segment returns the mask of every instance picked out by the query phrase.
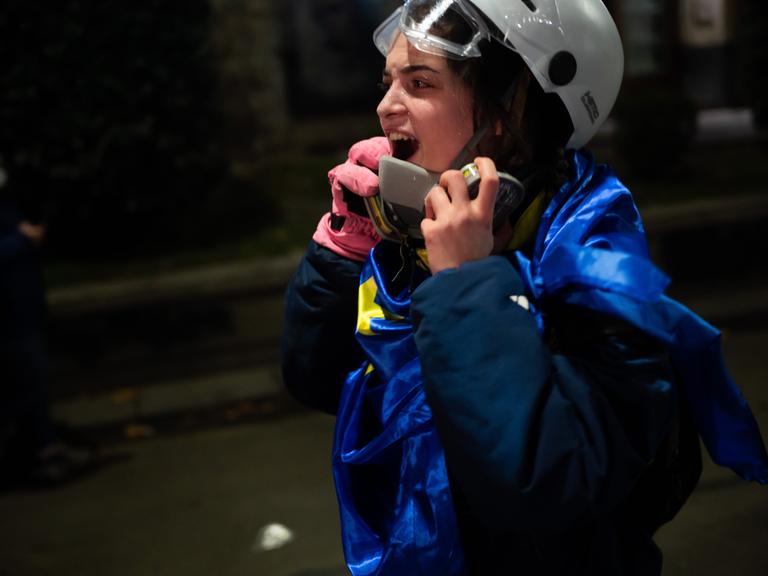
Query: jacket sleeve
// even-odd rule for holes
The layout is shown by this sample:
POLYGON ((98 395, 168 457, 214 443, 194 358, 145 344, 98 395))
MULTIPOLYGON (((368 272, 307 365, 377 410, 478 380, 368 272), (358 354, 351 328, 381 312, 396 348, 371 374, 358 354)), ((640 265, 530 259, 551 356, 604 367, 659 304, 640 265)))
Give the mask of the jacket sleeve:
POLYGON ((412 313, 417 326, 416 339, 421 358, 426 393, 444 449, 450 474, 473 513, 491 530, 558 531, 583 523, 614 508, 626 498, 668 432, 674 412, 674 400, 665 357, 651 340, 633 331, 600 331, 602 339, 593 339, 595 325, 568 326, 576 342, 582 341, 583 352, 572 356, 550 348, 539 335, 533 315, 524 307, 522 282, 512 264, 503 257, 492 257, 451 270, 446 270, 424 282, 414 293, 412 313))
POLYGON ((342 385, 347 374, 362 363, 364 355, 355 337, 357 292, 361 267, 360 263, 340 256, 312 241, 286 291, 284 307, 284 324, 281 346, 283 380, 290 393, 300 402, 310 407, 330 413, 336 413, 342 385))

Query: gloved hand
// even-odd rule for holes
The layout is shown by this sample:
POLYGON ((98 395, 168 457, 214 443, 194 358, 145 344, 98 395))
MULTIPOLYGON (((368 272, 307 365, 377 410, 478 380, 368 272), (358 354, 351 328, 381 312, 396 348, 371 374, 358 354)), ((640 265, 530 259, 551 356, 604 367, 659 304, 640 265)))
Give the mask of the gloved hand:
POLYGON ((354 144, 350 149, 347 161, 331 170, 328 174, 332 192, 332 211, 321 218, 313 237, 314 241, 338 254, 357 261, 363 261, 372 247, 378 242, 380 238, 368 216, 362 197, 370 197, 377 193, 379 181, 377 173, 380 157, 391 153, 389 141, 384 137, 374 137, 354 144))

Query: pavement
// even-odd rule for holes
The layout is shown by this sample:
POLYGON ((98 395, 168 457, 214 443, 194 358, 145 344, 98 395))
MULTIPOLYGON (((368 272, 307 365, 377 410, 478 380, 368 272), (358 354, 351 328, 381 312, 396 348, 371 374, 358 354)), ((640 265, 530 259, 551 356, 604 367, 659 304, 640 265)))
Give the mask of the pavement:
POLYGON ((156 575, 217 576, 340 576, 346 573, 340 547, 338 517, 329 466, 332 418, 303 412, 234 425, 214 427, 110 444, 106 452, 114 463, 91 475, 55 490, 0 492, 0 576, 152 576, 156 575), (282 538, 268 537, 276 525, 284 527, 282 538))

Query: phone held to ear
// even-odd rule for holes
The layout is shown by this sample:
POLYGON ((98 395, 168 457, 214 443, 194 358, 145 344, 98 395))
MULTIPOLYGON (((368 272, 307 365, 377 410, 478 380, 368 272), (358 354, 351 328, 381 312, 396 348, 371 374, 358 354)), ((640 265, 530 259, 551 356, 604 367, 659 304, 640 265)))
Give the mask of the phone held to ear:
MULTIPOLYGON (((386 239, 399 242, 408 239, 423 240, 420 225, 425 216, 424 203, 426 195, 439 181, 440 173, 431 172, 414 164, 389 156, 382 156, 379 165, 379 193, 364 200, 370 217, 380 236, 386 239)), ((504 172, 499 172, 499 187, 494 210, 493 227, 495 231, 503 222, 525 199, 525 187, 516 177, 504 172)), ((479 170, 473 162, 462 167, 461 171, 468 186, 470 198, 475 199, 478 193, 480 181, 479 170)))

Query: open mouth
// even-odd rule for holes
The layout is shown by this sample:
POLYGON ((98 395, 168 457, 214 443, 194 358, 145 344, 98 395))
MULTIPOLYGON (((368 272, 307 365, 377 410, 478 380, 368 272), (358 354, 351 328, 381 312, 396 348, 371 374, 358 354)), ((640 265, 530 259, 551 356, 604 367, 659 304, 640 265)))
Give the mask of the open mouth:
POLYGON ((417 151, 419 147, 418 141, 400 133, 391 133, 389 137, 392 152, 392 156, 400 160, 407 160, 413 156, 417 151))

